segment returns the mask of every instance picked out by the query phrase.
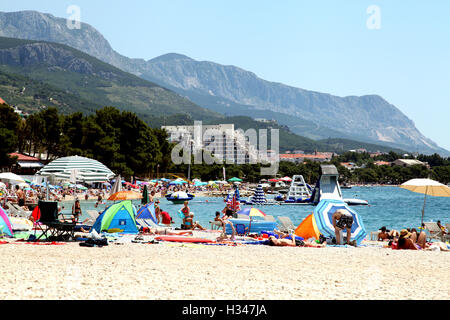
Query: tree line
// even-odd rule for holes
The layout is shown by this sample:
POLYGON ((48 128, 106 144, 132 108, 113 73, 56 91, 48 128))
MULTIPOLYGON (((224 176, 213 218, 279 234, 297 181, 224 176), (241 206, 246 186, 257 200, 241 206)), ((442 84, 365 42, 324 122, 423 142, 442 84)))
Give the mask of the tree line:
POLYGON ((151 128, 133 113, 119 110, 113 107, 105 107, 88 116, 78 112, 67 115, 60 114, 56 108, 49 108, 33 114, 24 119, 15 113, 13 108, 3 104, 0 108, 0 138, 2 142, 0 148, 0 167, 10 167, 15 161, 6 154, 16 151, 33 156, 40 154, 46 154, 45 159, 49 161, 60 157, 77 155, 95 159, 103 163, 114 172, 127 177, 143 175, 147 175, 155 171, 158 164, 162 173, 169 168, 171 147, 167 140, 167 134, 164 130, 151 128))

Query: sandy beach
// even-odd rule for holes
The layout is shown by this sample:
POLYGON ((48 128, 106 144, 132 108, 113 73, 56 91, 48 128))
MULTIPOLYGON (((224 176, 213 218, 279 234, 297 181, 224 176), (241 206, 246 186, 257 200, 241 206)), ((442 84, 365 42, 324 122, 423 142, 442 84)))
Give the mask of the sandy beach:
POLYGON ((449 252, 401 251, 373 247, 357 248, 314 248, 251 246, 234 247, 168 244, 113 244, 100 248, 81 248, 78 243, 69 243, 62 245, 35 245, 24 243, 10 243, 0 246, 1 266, 0 276, 4 283, 0 288, 0 299, 143 299, 179 299, 183 300, 198 299, 212 300, 221 299, 288 299, 450 299, 450 256, 449 252))

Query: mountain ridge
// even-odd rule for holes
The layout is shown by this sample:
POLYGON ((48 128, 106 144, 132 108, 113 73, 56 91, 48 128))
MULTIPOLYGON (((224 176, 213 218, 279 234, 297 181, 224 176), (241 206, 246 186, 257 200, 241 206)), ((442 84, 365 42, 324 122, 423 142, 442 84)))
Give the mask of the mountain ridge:
POLYGON ((183 54, 171 53, 149 60, 128 58, 114 51, 108 41, 94 28, 88 24, 82 22, 80 30, 69 30, 65 25, 65 19, 34 11, 8 13, 0 12, 0 35, 13 35, 18 38, 32 38, 32 40, 46 40, 65 44, 87 53, 122 70, 132 73, 176 92, 202 107, 227 113, 227 107, 232 115, 253 115, 255 110, 279 113, 276 117, 286 119, 286 114, 301 123, 310 123, 306 126, 296 126, 289 122, 293 132, 318 139, 329 138, 329 134, 352 138, 358 140, 405 148, 409 150, 428 153, 439 152, 443 154, 450 154, 448 150, 443 149, 419 132, 412 121, 394 106, 378 95, 374 95, 338 97, 330 94, 311 91, 261 79, 255 73, 233 66, 225 66, 209 61, 197 61, 183 54), (372 114, 366 111, 373 108, 372 114), (315 131, 313 123, 318 127, 315 131))

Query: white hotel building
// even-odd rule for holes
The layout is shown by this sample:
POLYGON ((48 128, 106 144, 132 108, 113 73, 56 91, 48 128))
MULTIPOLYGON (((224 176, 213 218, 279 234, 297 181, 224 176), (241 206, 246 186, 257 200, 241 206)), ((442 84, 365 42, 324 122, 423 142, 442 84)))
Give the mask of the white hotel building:
POLYGON ((217 125, 187 126, 162 126, 168 133, 170 142, 180 144, 186 149, 190 148, 189 144, 191 144, 192 154, 202 150, 209 152, 214 157, 223 161, 224 163, 233 164, 257 163, 267 159, 267 157, 258 152, 257 145, 249 141, 250 139, 240 131, 235 129, 233 124, 221 124, 217 125), (195 132, 196 129, 200 131, 200 127, 202 132, 195 132))

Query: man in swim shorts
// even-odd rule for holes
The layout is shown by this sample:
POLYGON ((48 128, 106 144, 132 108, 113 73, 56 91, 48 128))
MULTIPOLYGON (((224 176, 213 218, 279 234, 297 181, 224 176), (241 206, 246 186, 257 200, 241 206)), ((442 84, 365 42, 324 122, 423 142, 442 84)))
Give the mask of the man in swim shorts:
POLYGON ((351 229, 353 222, 353 217, 349 211, 344 209, 339 209, 333 214, 332 218, 332 222, 335 229, 336 243, 339 244, 341 243, 340 235, 340 231, 346 229, 347 231, 347 244, 350 244, 351 233, 351 229))

